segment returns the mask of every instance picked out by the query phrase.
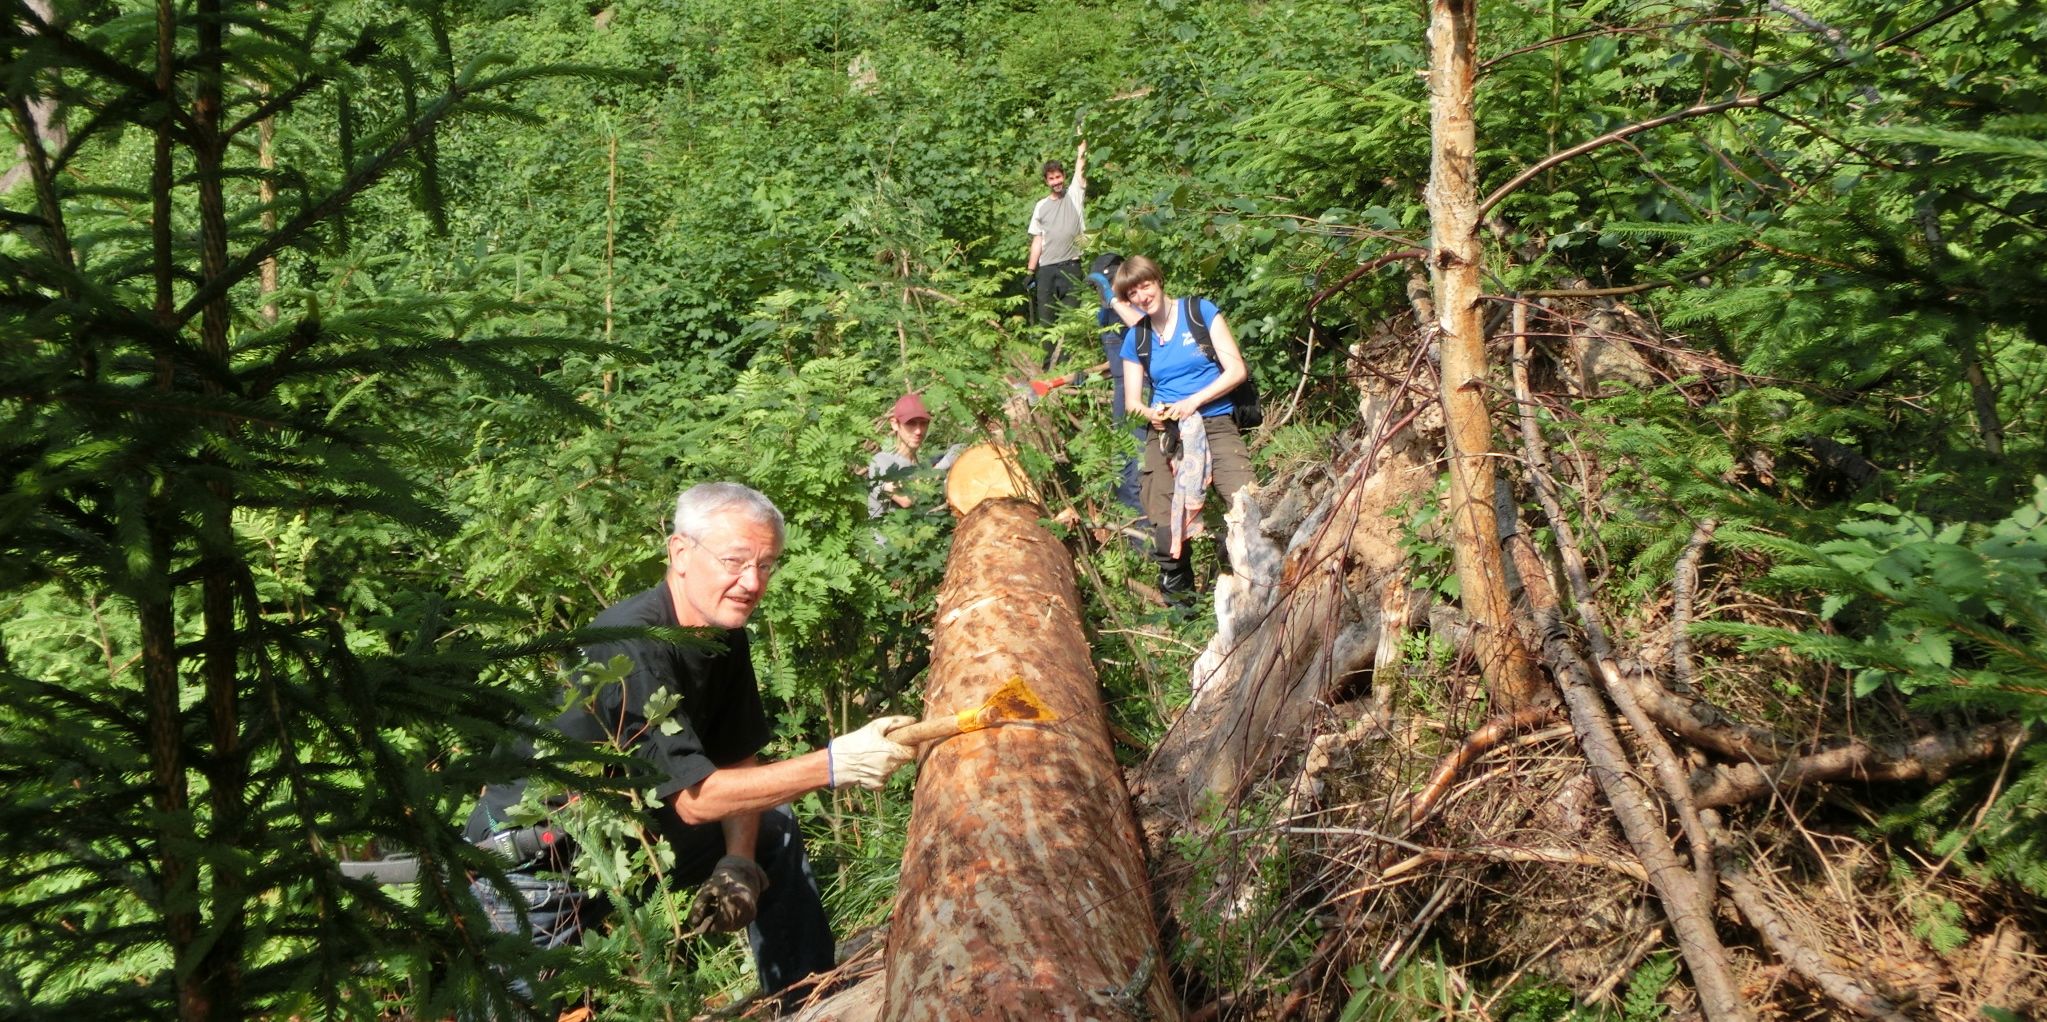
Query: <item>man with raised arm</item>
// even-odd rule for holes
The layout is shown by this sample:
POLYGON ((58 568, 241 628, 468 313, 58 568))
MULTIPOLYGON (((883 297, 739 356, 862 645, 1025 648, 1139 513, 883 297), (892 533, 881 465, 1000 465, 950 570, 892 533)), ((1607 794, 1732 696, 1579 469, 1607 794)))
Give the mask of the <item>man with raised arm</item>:
POLYGON ((1080 240, 1086 228, 1083 210, 1086 189, 1085 168, 1086 143, 1083 139, 1077 147, 1070 181, 1063 164, 1056 159, 1045 162, 1041 171, 1049 193, 1034 205, 1027 229, 1031 239, 1026 268, 1034 282, 1032 312, 1035 325, 1049 325, 1057 319, 1063 309, 1074 304, 1076 291, 1082 278, 1080 240))
MULTIPOLYGON (((579 685, 580 698, 553 723, 569 738, 616 745, 646 760, 663 779, 652 791, 659 805, 649 814, 650 830, 674 850, 673 883, 700 884, 690 928, 722 932, 747 928, 762 989, 770 993, 834 966, 835 942, 788 802, 815 789, 853 785, 878 790, 914 751, 883 736, 912 717, 884 717, 830 741, 828 747, 786 760, 765 763, 757 756, 772 734, 755 679, 745 627, 763 595, 784 546, 784 517, 763 494, 736 483, 706 483, 684 491, 677 499, 662 581, 600 612, 593 627, 700 629, 713 646, 638 637, 593 643, 583 650, 587 661, 601 665, 622 654, 632 662, 623 684, 579 685), (661 705, 679 699, 664 721, 661 705)), ((507 874, 526 911, 524 928, 536 946, 550 949, 575 942, 611 908, 603 895, 582 891, 566 880, 570 855, 546 827, 520 827, 506 818, 525 791, 524 781, 487 787, 467 826, 471 841, 501 852, 515 864, 507 874)), ((493 881, 479 877, 472 886, 499 932, 521 931, 520 914, 493 881)), ((513 987, 525 997, 532 993, 522 980, 513 987)))

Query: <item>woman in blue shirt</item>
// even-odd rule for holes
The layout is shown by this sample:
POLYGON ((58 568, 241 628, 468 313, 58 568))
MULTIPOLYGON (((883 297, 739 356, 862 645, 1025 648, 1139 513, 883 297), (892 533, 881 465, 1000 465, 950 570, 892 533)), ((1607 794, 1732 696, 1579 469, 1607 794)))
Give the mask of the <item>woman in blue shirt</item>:
POLYGON ((1161 589, 1169 602, 1182 603, 1191 598, 1195 584, 1186 541, 1203 532, 1201 512, 1211 488, 1227 503, 1239 489, 1253 481, 1248 452, 1232 414, 1231 393, 1249 373, 1227 322, 1209 300, 1176 298, 1164 292, 1161 270, 1154 261, 1140 255, 1125 260, 1115 273, 1113 285, 1120 313, 1128 324, 1121 353, 1127 411, 1149 422, 1139 495, 1153 528, 1154 556, 1161 568, 1161 589), (1197 329, 1204 324, 1209 344, 1201 344, 1197 329))

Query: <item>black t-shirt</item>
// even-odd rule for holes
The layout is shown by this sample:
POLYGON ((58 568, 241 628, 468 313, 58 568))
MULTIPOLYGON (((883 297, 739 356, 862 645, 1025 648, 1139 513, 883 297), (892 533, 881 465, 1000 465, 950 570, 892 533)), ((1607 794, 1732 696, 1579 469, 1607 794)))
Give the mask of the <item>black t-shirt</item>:
MULTIPOLYGON (((743 628, 726 631, 704 630, 704 638, 724 643, 722 650, 644 638, 593 643, 582 651, 589 662, 601 664, 622 653, 634 664, 622 684, 604 684, 555 719, 554 726, 571 738, 594 742, 614 741, 650 763, 665 779, 653 790, 661 801, 704 780, 719 766, 731 765, 759 752, 771 736, 751 662, 748 635, 743 628), (648 721, 647 702, 663 688, 681 700, 669 719, 682 726, 670 734, 648 721)), ((592 622, 595 627, 678 626, 666 581, 606 609, 592 622)), ((478 841, 506 824, 504 813, 524 795, 524 781, 487 786, 467 824, 468 838, 478 841)), ((664 835, 680 834, 683 823, 664 805, 651 814, 664 835)))

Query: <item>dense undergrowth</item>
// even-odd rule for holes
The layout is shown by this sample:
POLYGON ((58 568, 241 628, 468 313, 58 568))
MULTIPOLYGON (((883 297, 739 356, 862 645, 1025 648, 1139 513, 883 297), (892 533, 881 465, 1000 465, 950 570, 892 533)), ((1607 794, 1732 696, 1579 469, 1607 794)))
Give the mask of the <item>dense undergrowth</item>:
MULTIPOLYGON (((1093 249, 1146 253, 1226 311, 1276 414, 1258 441, 1267 480, 1327 466, 1368 441, 1351 433, 1364 380, 1429 372, 1405 280, 1428 236, 1426 57, 1414 4, 1155 0, 1140 5, 868 0, 170 5, 179 97, 155 98, 156 11, 138 4, 18 5, 9 14, 9 127, 24 150, 0 247, 0 1003, 11 1017, 433 1017, 492 986, 485 955, 528 967, 516 941, 489 946, 458 884, 395 891, 341 883, 336 856, 416 849, 444 869, 487 868, 448 828, 481 781, 521 768, 488 754, 575 666, 571 630, 657 571, 664 506, 683 485, 734 477, 765 490, 790 517, 790 550, 756 625, 759 668, 788 753, 871 716, 915 707, 950 522, 940 514, 868 520, 856 471, 881 439, 878 419, 904 388, 937 411, 932 450, 995 434, 1019 444, 1069 528, 1111 718, 1135 767, 1186 701, 1206 624, 1162 613, 1109 490, 1130 441, 1110 424, 1100 380, 1016 414, 1040 339, 1023 325, 1018 286, 1038 163, 1088 138, 1093 249)), ((1719 523, 1710 598, 1695 627, 1700 688, 1750 723, 1876 735, 2047 715, 2040 476, 2046 474, 2047 29, 2024 2, 1489 4, 1483 12, 1479 171, 1495 188, 1548 154, 1653 117, 1738 100, 1545 169, 1501 198, 1487 221, 1489 292, 1542 300, 1574 290, 1627 303, 1589 333, 1642 345, 1652 368, 1605 389, 1562 389, 1546 420, 1565 456, 1604 598, 1632 640, 1667 642, 1669 577, 1700 522, 1719 523)), ((1192 1002, 1245 1018, 1324 1009, 1347 1019, 1657 1017, 1688 1002, 1661 944, 1576 961, 1530 938, 1548 920, 1617 914, 1605 935, 1651 932, 1638 899, 1549 866, 1464 863, 1459 919, 1400 889, 1373 901, 1369 935, 1331 908, 1352 847, 1290 836, 1264 790, 1174 854, 1209 887, 1252 890, 1251 901, 1186 910, 1174 978, 1192 1002), (1332 972, 1326 948, 1352 926, 1359 948, 1332 972)), ((2039 977, 2047 764, 2036 746, 1938 778, 1769 808, 1749 822, 1789 885, 1852 880, 1844 914, 1824 922, 1894 936, 1898 959, 2016 962, 2039 977)), ((669 940, 674 898, 653 900, 608 939, 546 960, 620 1017, 674 1017, 740 995, 750 972, 738 945, 669 940)), ((1409 722, 1331 783, 1364 796, 1398 791, 1487 713, 1448 636, 1415 635, 1394 677, 1371 678, 1409 722)), ((843 933, 886 914, 905 785, 801 804, 843 933)), ((1446 813, 1440 845, 1496 843, 1576 784, 1532 743, 1502 784, 1446 813)), ((1418 572, 1441 563, 1445 542, 1425 506, 1406 511, 1418 572)), ((1091 323, 1057 329, 1076 365, 1094 361, 1091 323)), ((1786 1018, 1825 1010, 1805 992, 1769 1002, 1786 1018)))

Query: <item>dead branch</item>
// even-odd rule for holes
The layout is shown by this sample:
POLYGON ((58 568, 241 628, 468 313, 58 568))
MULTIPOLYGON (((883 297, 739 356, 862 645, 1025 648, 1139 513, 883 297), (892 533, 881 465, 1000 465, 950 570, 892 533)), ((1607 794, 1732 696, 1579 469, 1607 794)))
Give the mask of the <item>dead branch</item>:
POLYGON ((1623 140, 1635 134, 1692 118, 1735 110, 1759 107, 1776 93, 1765 95, 1752 95, 1717 103, 1701 104, 1633 124, 1585 141, 1537 161, 1481 200, 1478 207, 1479 218, 1483 219, 1499 202, 1547 170, 1577 157, 1623 140))
POLYGON ((1637 964, 1664 940, 1664 929, 1660 924, 1648 928, 1628 951, 1622 956, 1584 999, 1584 1004, 1598 1004, 1613 992, 1623 978, 1632 974, 1637 964))
POLYGON ((1626 662, 1620 665, 1622 676, 1649 717, 1659 726, 1670 731, 1691 745, 1733 760, 1760 763, 1775 763, 1796 754, 1797 742, 1771 731, 1728 719, 1722 710, 1705 701, 1686 699, 1665 689, 1652 672, 1638 662, 1626 662))
POLYGON ((1418 248, 1406 248, 1380 255, 1361 264, 1329 287, 1311 297, 1306 307, 1310 317, 1317 306, 1346 289, 1357 280, 1374 270, 1398 261, 1410 259, 1419 260, 1426 258, 1427 252, 1418 248))
POLYGON ((1516 303, 1513 308, 1514 325, 1512 370, 1523 443, 1531 484, 1547 517, 1581 623, 1609 697, 1622 712, 1644 748, 1660 786, 1678 816, 1690 844, 1701 910, 1709 912, 1716 887, 1711 841, 1691 799, 1688 781, 1663 733, 1652 722, 1620 675, 1600 612, 1594 600, 1585 564, 1568 519, 1564 516, 1545 445, 1535 415, 1529 383, 1526 303, 1516 303))
MULTIPOLYGON (((1766 104, 1814 79, 1845 66, 1854 58, 1838 58, 1789 80, 1762 94, 1742 97, 1719 103, 1701 104, 1621 128, 1578 144, 1536 162, 1485 197, 1479 204, 1474 222, 1482 221, 1496 204, 1550 168, 1647 130, 1696 117, 1739 109, 1766 108, 1766 104)), ((1982 2, 1978 0, 1960 0, 1921 22, 1878 43, 1862 54, 1861 58, 1899 44, 1982 2)))
POLYGON ((1450 787, 1460 773, 1488 749, 1514 734, 1555 718, 1555 708, 1546 706, 1524 708, 1504 716, 1494 718, 1470 734, 1459 747, 1441 759, 1425 785, 1413 798, 1406 814, 1406 828, 1410 833, 1428 817, 1441 797, 1450 787))
MULTIPOLYGON (((1750 877, 1743 866, 1729 858, 1720 871, 1731 901, 1759 934, 1770 951, 1820 992, 1863 1017, 1889 1022, 1910 1022, 1897 1006, 1873 989, 1866 981, 1833 965, 1837 959, 1809 946, 1774 908, 1769 897, 1750 877)), ((1709 825, 1718 831, 1720 822, 1716 814, 1708 810, 1709 825)))
POLYGON ((1676 936, 1679 949, 1691 973, 1704 1015, 1711 1020, 1751 1018, 1732 976, 1731 965, 1709 915, 1702 910, 1696 876, 1682 866, 1665 831, 1657 808, 1635 779, 1601 697, 1582 659, 1571 645, 1558 610, 1557 599, 1541 561, 1524 534, 1517 533, 1508 540, 1539 635, 1542 653, 1561 691, 1593 778, 1599 785, 1631 847, 1642 862, 1676 936))
POLYGON ((1387 867, 1381 874, 1381 881, 1389 880, 1430 862, 1476 861, 1519 862, 1587 866, 1616 872, 1640 882, 1648 882, 1648 872, 1640 863, 1568 849, 1552 848, 1468 847, 1464 848, 1432 848, 1387 867))
POLYGON ((1674 569, 1672 586, 1673 610, 1669 641, 1673 667, 1673 677, 1688 691, 1697 691, 1695 670, 1692 661, 1688 633, 1698 581, 1698 567, 1706 547, 1717 527, 1717 519, 1707 518, 1697 524, 1674 569))
POLYGON ((1772 764, 1717 765, 1694 773, 1690 781, 1694 800, 1703 809, 1736 804, 1812 782, 1829 780, 1886 781, 1940 780, 1957 765, 2001 757, 2023 745, 2030 738, 2030 729, 2022 723, 2008 721, 1983 725, 1964 731, 1927 734, 1901 741, 1878 744, 1855 740, 1845 745, 1772 764))

